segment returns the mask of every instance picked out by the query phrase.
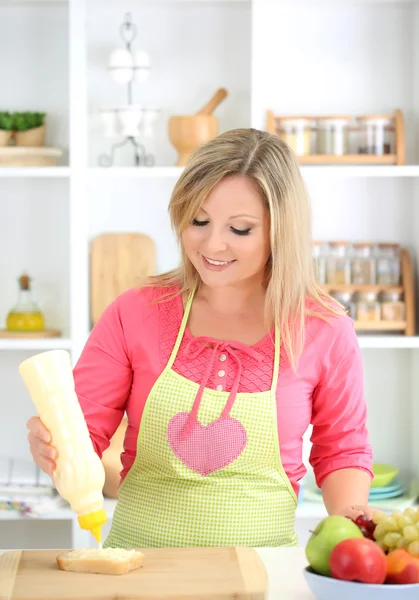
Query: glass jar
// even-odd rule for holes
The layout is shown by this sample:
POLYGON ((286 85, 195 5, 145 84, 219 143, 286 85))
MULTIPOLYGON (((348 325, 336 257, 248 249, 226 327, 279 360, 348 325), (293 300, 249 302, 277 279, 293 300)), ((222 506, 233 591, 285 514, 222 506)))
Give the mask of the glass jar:
POLYGON ((363 140, 359 149, 359 154, 378 155, 386 155, 391 154, 394 150, 394 129, 393 118, 386 116, 364 116, 357 119, 361 128, 363 140))
POLYGON ((387 291, 382 293, 381 298, 381 317, 383 321, 395 321, 399 322, 405 320, 405 304, 403 300, 403 295, 401 292, 391 291, 387 291))
POLYGON ((376 280, 376 262, 373 253, 372 245, 369 243, 359 242, 353 244, 353 250, 351 264, 351 283, 357 285, 368 285, 375 284, 376 280))
POLYGON ((378 294, 375 292, 365 292, 361 293, 358 293, 356 310, 357 316, 357 320, 361 322, 379 322, 381 318, 381 305, 378 299, 378 294))
POLYGON ((313 259, 314 259, 317 276, 318 283, 322 285, 326 284, 326 267, 327 247, 327 243, 321 242, 313 242, 313 259))
POLYGON ((317 128, 317 153, 324 155, 333 155, 340 156, 348 154, 349 126, 350 117, 342 116, 337 117, 319 117, 316 122, 317 128))
POLYGON ((400 253, 400 247, 398 244, 390 243, 382 243, 377 245, 376 250, 376 282, 380 285, 399 285, 401 276, 400 253))
POLYGON ((351 266, 348 242, 329 242, 329 251, 326 263, 326 280, 327 284, 336 285, 347 284, 351 284, 351 266))
POLYGON ((307 155, 311 154, 311 119, 303 117, 282 117, 278 120, 279 122, 278 135, 288 144, 297 156, 307 155))
POLYGON ((350 317, 354 320, 356 319, 356 305, 354 301, 354 294, 351 292, 347 292, 331 291, 329 295, 342 305, 345 309, 350 317))

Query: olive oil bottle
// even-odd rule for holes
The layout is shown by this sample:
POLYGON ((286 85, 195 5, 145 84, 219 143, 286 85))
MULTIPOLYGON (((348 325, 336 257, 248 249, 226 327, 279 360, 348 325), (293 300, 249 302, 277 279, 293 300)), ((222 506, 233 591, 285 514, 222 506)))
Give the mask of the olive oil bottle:
POLYGON ((7 330, 11 332, 32 332, 43 331, 45 328, 45 322, 43 314, 33 299, 32 292, 30 285, 31 280, 28 274, 24 273, 18 278, 19 290, 18 302, 7 315, 6 324, 7 330))

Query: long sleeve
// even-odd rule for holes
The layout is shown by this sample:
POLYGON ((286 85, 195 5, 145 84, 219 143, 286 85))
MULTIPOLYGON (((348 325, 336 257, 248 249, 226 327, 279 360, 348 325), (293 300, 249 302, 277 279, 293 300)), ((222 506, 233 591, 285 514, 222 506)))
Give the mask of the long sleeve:
POLYGON ((78 361, 73 371, 75 382, 76 393, 83 411, 95 450, 100 457, 109 445, 110 440, 124 416, 126 402, 130 392, 133 377, 122 324, 119 303, 117 298, 103 313, 100 319, 93 329, 78 361))
POLYGON ((363 367, 361 353, 353 324, 349 318, 343 317, 339 319, 338 331, 332 344, 327 348, 320 348, 323 367, 321 379, 313 394, 312 422, 313 428, 311 439, 312 445, 310 457, 310 463, 313 468, 317 484, 320 488, 324 479, 332 471, 344 468, 357 468, 369 472, 372 478, 372 453, 367 428, 367 409, 364 394, 363 367))

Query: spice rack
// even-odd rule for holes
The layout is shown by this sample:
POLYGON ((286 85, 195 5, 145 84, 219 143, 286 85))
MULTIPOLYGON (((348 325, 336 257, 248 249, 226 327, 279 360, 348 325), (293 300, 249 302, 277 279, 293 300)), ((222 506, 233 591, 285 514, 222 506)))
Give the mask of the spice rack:
POLYGON ((268 132, 276 134, 286 141, 295 153, 300 164, 306 165, 347 164, 374 165, 405 165, 405 133, 403 112, 396 108, 392 114, 356 116, 284 116, 274 115, 272 110, 267 110, 266 126, 268 132))
MULTIPOLYGON (((399 285, 381 283, 371 284, 345 283, 323 283, 321 273, 319 277, 322 288, 347 308, 349 314, 354 320, 355 329, 360 332, 396 332, 409 336, 414 336, 416 331, 414 280, 412 263, 410 255, 406 248, 399 248, 400 272, 399 285), (374 295, 388 299, 377 303, 381 306, 375 310, 373 302, 369 305, 363 301, 352 302, 347 305, 339 299, 343 296, 345 300, 345 295, 358 297, 360 298, 374 295), (398 296, 403 298, 402 302, 387 300, 398 296), (380 311, 378 315, 374 310, 380 311), (402 314, 402 318, 397 317, 402 314)), ((354 257, 347 257, 347 261, 356 261, 354 257)), ((339 244, 339 242, 330 242, 330 244, 339 244)), ((319 274, 322 269, 318 268, 319 274)))

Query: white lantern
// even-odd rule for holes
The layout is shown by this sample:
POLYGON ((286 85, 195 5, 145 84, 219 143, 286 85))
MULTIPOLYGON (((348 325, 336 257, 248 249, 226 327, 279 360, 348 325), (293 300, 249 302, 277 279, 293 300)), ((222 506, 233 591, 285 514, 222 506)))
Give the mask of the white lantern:
POLYGON ((136 50, 135 55, 134 64, 135 80, 140 83, 145 81, 148 78, 150 69, 150 62, 149 55, 143 50, 136 50))
POLYGON ((133 79, 133 73, 134 63, 132 54, 126 49, 116 49, 112 51, 109 59, 108 68, 114 81, 121 84, 127 84, 133 79))

